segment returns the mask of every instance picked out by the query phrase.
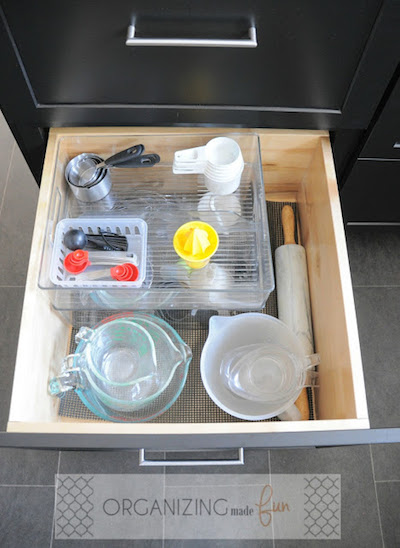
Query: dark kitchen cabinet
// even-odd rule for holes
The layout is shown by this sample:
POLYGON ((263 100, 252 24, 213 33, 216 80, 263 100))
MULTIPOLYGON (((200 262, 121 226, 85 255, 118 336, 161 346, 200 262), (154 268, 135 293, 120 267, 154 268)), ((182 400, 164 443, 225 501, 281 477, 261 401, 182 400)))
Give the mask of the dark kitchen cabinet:
POLYGON ((396 79, 393 88, 366 137, 364 144, 341 192, 341 198, 344 217, 347 222, 400 223, 400 211, 398 201, 400 190, 400 79, 396 79))
POLYGON ((21 1, 1 0, 2 16, 1 41, 5 78, 0 89, 2 109, 32 169, 38 177, 47 136, 47 128, 57 126, 114 125, 200 125, 331 129, 363 129, 367 127, 397 63, 395 51, 389 45, 395 34, 392 24, 399 16, 400 7, 396 1, 361 0, 329 2, 287 0, 280 2, 268 0, 201 2, 175 0, 167 3, 155 0, 145 5, 136 0, 98 1, 21 1), (256 27, 258 44, 256 48, 226 47, 133 47, 125 45, 128 26, 133 23, 138 37, 222 39, 246 41, 249 27, 256 27))
POLYGON ((261 0, 245 3, 236 1, 226 2, 168 2, 168 10, 163 2, 151 1, 147 8, 141 3, 129 1, 99 1, 94 4, 89 0, 51 2, 39 0, 35 2, 11 2, 3 2, 5 14, 37 102, 45 108, 60 105, 170 105, 215 107, 221 106, 254 109, 309 110, 333 120, 339 114, 377 14, 380 2, 372 0, 347 3, 345 19, 337 4, 315 1, 300 3, 296 0, 277 2, 261 0), (136 18, 136 31, 145 35, 190 37, 194 32, 201 37, 230 38, 245 35, 251 25, 256 26, 258 43, 257 48, 201 47, 129 47, 125 45, 126 33, 132 18, 136 18))
POLYGON ((374 158, 379 159, 400 160, 400 67, 399 69, 397 82, 374 126, 372 131, 367 140, 365 145, 362 150, 361 155, 362 158, 374 158))
POLYGON ((354 166, 341 193, 341 199, 343 215, 346 222, 354 222, 383 223, 387 222, 400 223, 400 209, 399 205, 400 183, 400 161, 392 161, 365 160, 359 159, 354 166))

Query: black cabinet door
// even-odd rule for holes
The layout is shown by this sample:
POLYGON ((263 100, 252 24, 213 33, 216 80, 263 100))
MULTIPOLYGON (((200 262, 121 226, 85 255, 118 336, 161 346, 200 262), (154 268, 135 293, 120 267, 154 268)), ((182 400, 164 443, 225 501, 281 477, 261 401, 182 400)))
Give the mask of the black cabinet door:
POLYGON ((398 69, 399 78, 382 111, 360 155, 363 158, 372 158, 395 159, 400 160, 400 68, 398 69))
POLYGON ((70 125, 177 125, 188 124, 329 129, 366 128, 398 60, 392 45, 397 22, 400 18, 400 4, 395 0, 339 0, 333 3, 316 0, 249 0, 245 2, 237 0, 169 0, 155 0, 145 3, 134 0, 56 0, 0 0, 1 13, 0 44, 8 74, 0 89, 2 109, 26 155, 36 143, 37 129, 70 125), (125 43, 128 26, 133 22, 140 37, 207 38, 245 40, 250 26, 256 27, 258 42, 257 48, 173 47, 128 47, 125 43))
POLYGON ((272 125, 328 128, 341 126, 343 117, 347 118, 349 126, 360 121, 344 114, 346 99, 381 6, 380 0, 341 0, 334 2, 283 0, 221 1, 205 0, 201 2, 173 0, 169 2, 153 0, 147 4, 133 0, 110 0, 51 1, 47 0, 25 1, 3 0, 1 5, 33 97, 45 124, 60 123, 60 118, 77 123, 86 121, 75 117, 71 110, 78 109, 80 117, 86 106, 86 120, 92 122, 90 112, 95 110, 101 124, 108 107, 118 108, 132 120, 132 115, 146 124, 142 110, 152 111, 149 121, 170 123, 171 117, 167 113, 192 110, 203 111, 199 117, 208 122, 229 121, 243 123, 246 115, 254 119, 271 119, 272 125), (125 45, 127 29, 133 20, 140 36, 244 38, 250 26, 256 26, 258 41, 257 48, 129 47, 125 45))
POLYGON ((400 209, 399 205, 400 187, 400 80, 396 80, 399 70, 395 74, 391 85, 392 89, 381 110, 377 115, 376 120, 358 157, 341 192, 341 197, 345 221, 350 222, 385 223, 400 223, 400 209))
POLYGON ((400 188, 400 161, 394 161, 358 160, 340 194, 341 198, 343 214, 345 222, 366 223, 400 223, 400 206, 399 202, 400 188))
POLYGON ((217 2, 208 0, 197 2, 170 2, 152 0, 148 3, 133 1, 70 0, 23 2, 3 2, 6 17, 37 101, 42 105, 79 104, 163 105, 246 106, 253 108, 296 109, 335 112, 341 109, 361 55, 378 12, 379 0, 360 0, 332 2, 287 0, 280 2, 270 0, 217 2), (241 37, 253 24, 258 32, 258 48, 128 47, 125 43, 127 28, 133 19, 141 36, 193 36, 222 38, 241 37))

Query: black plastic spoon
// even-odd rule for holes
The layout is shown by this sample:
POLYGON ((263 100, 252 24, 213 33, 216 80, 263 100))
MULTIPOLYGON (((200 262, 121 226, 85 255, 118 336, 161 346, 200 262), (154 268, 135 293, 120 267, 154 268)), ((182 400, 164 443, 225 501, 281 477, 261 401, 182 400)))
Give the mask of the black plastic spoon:
POLYGON ((106 251, 127 251, 127 240, 125 236, 109 232, 103 232, 98 235, 85 234, 81 229, 71 229, 65 233, 63 240, 65 246, 69 249, 73 251, 86 248, 93 249, 100 249, 106 251))

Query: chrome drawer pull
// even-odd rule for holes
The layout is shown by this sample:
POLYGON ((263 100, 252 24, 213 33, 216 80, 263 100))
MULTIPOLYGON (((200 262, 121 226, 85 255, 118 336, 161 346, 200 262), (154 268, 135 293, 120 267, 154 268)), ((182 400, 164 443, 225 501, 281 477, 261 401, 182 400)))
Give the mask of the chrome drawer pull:
POLYGON ((145 453, 145 449, 139 449, 139 466, 195 466, 218 465, 244 465, 244 447, 238 449, 238 459, 226 459, 206 460, 208 459, 200 460, 152 460, 146 459, 145 453))
POLYGON ((256 27, 249 27, 248 34, 249 38, 240 40, 234 39, 207 39, 171 38, 139 38, 135 37, 135 25, 129 25, 127 35, 126 46, 167 46, 196 47, 214 47, 237 48, 253 48, 257 47, 256 27))

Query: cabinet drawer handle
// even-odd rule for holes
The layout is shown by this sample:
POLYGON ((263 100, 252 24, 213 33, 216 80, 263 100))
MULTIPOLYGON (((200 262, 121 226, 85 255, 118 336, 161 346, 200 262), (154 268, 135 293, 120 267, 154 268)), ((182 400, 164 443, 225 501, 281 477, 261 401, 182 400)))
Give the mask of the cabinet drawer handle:
POLYGON ((211 460, 206 459, 198 460, 154 460, 146 459, 145 453, 145 449, 139 449, 139 466, 194 466, 217 465, 244 465, 244 447, 238 449, 238 459, 219 459, 211 460))
POLYGON ((237 48, 253 48, 257 47, 257 43, 256 28, 253 26, 248 29, 248 39, 207 39, 171 38, 139 38, 135 37, 135 26, 131 24, 128 28, 126 43, 127 46, 170 46, 193 47, 214 47, 237 48))

